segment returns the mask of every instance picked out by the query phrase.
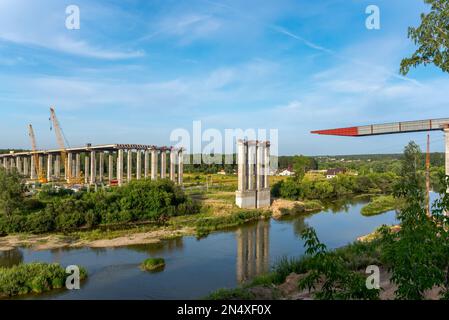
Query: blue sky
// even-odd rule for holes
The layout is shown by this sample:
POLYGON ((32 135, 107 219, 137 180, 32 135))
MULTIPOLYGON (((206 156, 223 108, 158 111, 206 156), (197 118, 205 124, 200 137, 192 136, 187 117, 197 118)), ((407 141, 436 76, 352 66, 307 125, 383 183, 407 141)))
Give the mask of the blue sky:
MULTIPOLYGON (((325 0, 321 1, 301 0, 251 1, 217 0, 171 1, 167 0, 49 1, 0 0, 0 148, 28 148, 27 123, 33 123, 40 148, 56 147, 56 141, 49 129, 48 108, 55 106, 70 145, 97 144, 118 142, 169 145, 170 132, 178 127, 192 130, 192 121, 201 119, 203 128, 254 128, 279 129, 279 154, 340 154, 400 152, 409 139, 414 139, 424 147, 425 134, 382 136, 357 139, 309 135, 310 130, 393 121, 448 117, 449 77, 433 67, 419 67, 405 78, 398 75, 400 60, 413 52, 414 46, 407 37, 407 26, 418 25, 420 13, 428 10, 421 0, 325 0), (81 30, 65 29, 65 8, 71 3, 80 7, 81 30), (381 30, 365 29, 365 9, 370 3, 380 7, 381 30)), ((442 132, 432 133, 432 150, 443 151, 442 132)))

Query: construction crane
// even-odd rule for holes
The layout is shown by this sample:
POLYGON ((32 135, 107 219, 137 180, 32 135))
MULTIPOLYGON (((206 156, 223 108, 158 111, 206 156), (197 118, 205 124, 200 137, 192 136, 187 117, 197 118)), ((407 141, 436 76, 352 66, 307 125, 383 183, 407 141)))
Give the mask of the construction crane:
POLYGON ((31 124, 29 124, 29 135, 31 143, 34 161, 35 169, 37 173, 38 177, 38 181, 42 183, 46 183, 48 182, 43 172, 43 168, 40 166, 38 153, 37 155, 36 150, 37 152, 36 140, 33 128, 31 124))
POLYGON ((51 128, 49 129, 54 129, 57 140, 58 145, 61 150, 61 160, 63 164, 66 175, 67 182, 70 184, 78 184, 83 182, 83 177, 74 177, 73 173, 71 169, 73 164, 67 162, 67 153, 65 145, 67 142, 67 146, 68 144, 67 140, 64 135, 62 128, 56 116, 55 110, 51 106, 50 110, 50 114, 51 128))

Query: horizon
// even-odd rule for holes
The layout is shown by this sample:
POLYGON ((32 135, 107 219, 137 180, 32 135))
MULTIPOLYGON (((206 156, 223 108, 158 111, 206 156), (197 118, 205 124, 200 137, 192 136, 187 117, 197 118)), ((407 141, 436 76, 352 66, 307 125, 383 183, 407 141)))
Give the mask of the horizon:
MULTIPOLYGON (((80 13, 80 29, 72 30, 65 28, 66 8, 73 2, 48 0, 32 3, 21 0, 4 0, 0 5, 0 94, 2 129, 9 134, 0 137, 0 148, 30 148, 26 127, 30 122, 34 125, 39 148, 50 149, 58 145, 48 123, 48 108, 55 106, 59 119, 71 145, 97 144, 126 142, 165 145, 170 144, 170 133, 179 128, 191 131, 193 121, 201 120, 205 129, 250 128, 275 129, 279 131, 279 155, 332 155, 400 153, 409 140, 414 140, 424 151, 426 138, 422 133, 364 138, 326 137, 309 134, 313 130, 418 119, 447 117, 446 104, 449 98, 449 78, 433 66, 417 67, 406 77, 399 75, 399 63, 416 49, 407 35, 407 27, 419 25, 421 13, 430 9, 419 0, 376 1, 380 14, 380 30, 366 29, 368 1, 349 2, 342 0, 313 2, 288 0, 259 3, 255 1, 240 3, 234 0, 220 1, 196 0, 188 3, 144 1, 112 1, 107 5, 98 1, 76 0, 80 13)), ((431 151, 443 151, 443 132, 432 132, 431 137, 431 151)))

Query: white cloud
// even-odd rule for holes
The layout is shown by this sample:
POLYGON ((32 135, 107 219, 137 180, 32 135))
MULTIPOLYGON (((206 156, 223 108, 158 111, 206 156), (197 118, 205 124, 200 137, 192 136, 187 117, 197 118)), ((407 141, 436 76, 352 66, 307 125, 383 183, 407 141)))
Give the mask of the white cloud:
MULTIPOLYGON (((84 24, 83 23, 80 30, 67 30, 64 23, 65 19, 65 8, 62 2, 46 1, 33 2, 21 0, 10 1, 8 0, 2 0, 2 7, 0 7, 0 40, 26 46, 33 46, 62 52, 68 54, 94 58, 111 60, 135 58, 143 56, 144 52, 140 50, 121 50, 114 48, 108 48, 92 44, 85 40, 89 38, 89 32, 83 33, 84 24), (79 38, 81 34, 85 35, 82 41, 79 38)), ((85 19, 82 11, 82 19, 85 19)))

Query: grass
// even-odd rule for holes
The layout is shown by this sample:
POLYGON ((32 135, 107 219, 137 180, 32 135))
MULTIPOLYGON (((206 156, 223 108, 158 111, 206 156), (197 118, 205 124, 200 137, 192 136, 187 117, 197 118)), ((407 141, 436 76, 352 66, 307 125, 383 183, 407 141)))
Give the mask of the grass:
POLYGON ((149 258, 145 260, 144 260, 141 265, 140 265, 143 270, 148 271, 160 271, 164 269, 165 265, 165 260, 162 258, 149 258))
POLYGON ((237 288, 233 289, 219 289, 213 292, 205 298, 208 300, 251 300, 255 298, 254 294, 253 294, 246 289, 244 288, 237 288))
POLYGON ((394 210, 400 207, 400 202, 392 196, 390 195, 386 195, 388 196, 380 196, 375 198, 369 203, 362 208, 361 213, 362 215, 367 216, 371 216, 380 214, 389 211, 394 210))
MULTIPOLYGON (((45 263, 30 263, 28 264, 21 264, 8 268, 0 268, 0 297, 9 297, 31 293, 40 293, 56 289, 63 288, 68 275, 63 267, 56 263, 51 264, 45 263)), ((87 278, 87 273, 84 268, 80 268, 80 280, 87 278)))
POLYGON ((241 210, 237 212, 228 216, 219 216, 203 218, 198 220, 195 224, 197 236, 201 237, 206 235, 213 231, 234 227, 241 225, 247 222, 257 220, 263 218, 268 218, 271 216, 271 212, 267 211, 257 210, 241 210))
MULTIPOLYGON (((291 273, 303 274, 308 272, 310 264, 310 256, 303 256, 298 258, 290 258, 284 257, 277 261, 272 267, 270 272, 255 277, 249 282, 244 284, 237 288, 231 289, 220 289, 211 293, 206 299, 219 300, 230 300, 235 299, 252 300, 257 298, 249 289, 261 286, 271 288, 276 295, 276 286, 282 284, 291 273)), ((372 264, 381 265, 380 255, 381 249, 379 242, 374 241, 369 243, 361 242, 355 242, 346 246, 333 251, 336 257, 341 259, 349 270, 357 271, 363 269, 372 264)))

